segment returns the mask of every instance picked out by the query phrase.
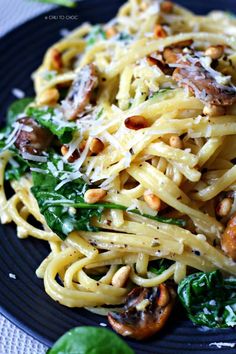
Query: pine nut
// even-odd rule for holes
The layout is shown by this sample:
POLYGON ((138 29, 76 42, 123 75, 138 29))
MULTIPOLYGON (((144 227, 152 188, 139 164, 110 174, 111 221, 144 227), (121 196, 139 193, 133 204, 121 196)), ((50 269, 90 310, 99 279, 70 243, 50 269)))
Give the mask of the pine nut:
POLYGON ((215 46, 211 46, 206 49, 205 54, 207 56, 211 57, 213 59, 219 59, 224 53, 224 46, 222 45, 217 45, 215 46))
POLYGON ((54 48, 52 48, 51 51, 52 68, 52 69, 58 71, 62 68, 63 65, 62 62, 61 53, 58 49, 54 48))
POLYGON ((165 38, 167 37, 167 33, 163 27, 164 26, 162 26, 158 24, 157 24, 154 29, 154 34, 156 38, 165 38))
POLYGON ((213 117, 225 115, 226 111, 225 107, 223 106, 209 105, 211 106, 206 105, 203 110, 203 114, 206 115, 210 116, 208 117, 213 117))
POLYGON ((51 88, 42 92, 39 97, 37 101, 38 104, 41 105, 55 105, 57 102, 59 98, 59 93, 57 89, 55 88, 51 88))
POLYGON ((161 11, 165 12, 166 13, 171 13, 173 10, 173 3, 170 1, 163 1, 160 6, 161 6, 161 11))
POLYGON ((93 204, 98 202, 104 198, 106 196, 107 192, 105 190, 97 188, 98 189, 90 189, 85 192, 84 196, 84 200, 86 203, 93 204))
POLYGON ((148 6, 146 2, 145 4, 144 0, 140 5, 140 10, 145 11, 147 8, 148 6))
POLYGON ((163 52, 163 57, 166 62, 170 64, 172 63, 176 63, 178 59, 178 53, 176 53, 176 51, 170 48, 165 48, 163 52))
POLYGON ((161 210, 161 201, 159 197, 153 194, 150 190, 146 190, 144 193, 144 200, 150 208, 157 211, 161 210))
POLYGON ((107 29, 106 32, 106 38, 108 39, 116 35, 117 32, 115 28, 113 27, 111 27, 107 29))
POLYGON ((142 129, 148 127, 148 121, 142 116, 138 116, 138 115, 136 116, 132 116, 125 119, 125 125, 128 129, 137 130, 142 129))
MULTIPOLYGON (((68 162, 72 163, 78 159, 79 157, 79 153, 77 149, 68 157, 68 162)), ((61 152, 64 157, 68 152, 69 150, 68 146, 64 145, 61 148, 61 152)))
POLYGON ((217 205, 216 210, 217 215, 221 216, 222 217, 226 216, 230 213, 232 206, 232 202, 231 198, 225 198, 217 205))
POLYGON ((224 231, 222 235, 221 236, 221 247, 224 252, 231 258, 235 261, 236 261, 236 227, 235 229, 236 221, 236 213, 234 213, 230 218, 224 231))
POLYGON ((101 152, 104 148, 104 144, 103 143, 100 139, 96 138, 93 138, 90 145, 90 150, 93 154, 97 154, 101 152))
POLYGON ((178 149, 182 149, 183 147, 183 143, 179 136, 175 135, 172 135, 169 140, 169 142, 170 146, 178 149))
POLYGON ((129 277, 131 271, 131 267, 128 265, 124 266, 122 266, 114 275, 111 282, 114 287, 123 287, 127 281, 129 277))

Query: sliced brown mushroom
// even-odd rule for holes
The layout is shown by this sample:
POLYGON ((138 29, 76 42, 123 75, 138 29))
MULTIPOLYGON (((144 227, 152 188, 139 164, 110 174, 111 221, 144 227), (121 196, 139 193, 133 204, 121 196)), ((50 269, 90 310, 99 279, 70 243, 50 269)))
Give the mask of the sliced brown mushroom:
POLYGON ((95 67, 92 63, 84 66, 78 73, 74 81, 73 82, 71 87, 66 98, 62 104, 65 115, 68 120, 75 120, 80 113, 84 111, 85 107, 87 106, 90 101, 93 90, 97 86, 98 80, 96 73, 95 67))
POLYGON ((232 216, 228 222, 225 230, 221 238, 221 245, 224 252, 231 258, 235 261, 236 261, 236 213, 232 215, 232 216))
POLYGON ((173 74, 173 78, 178 82, 179 86, 185 87, 187 86, 194 95, 202 101, 211 105, 221 106, 221 105, 225 106, 232 105, 236 100, 236 91, 234 87, 220 84, 217 82, 215 77, 209 71, 204 68, 199 60, 192 61, 187 59, 179 59, 178 62, 178 66, 175 70, 173 74))
POLYGON ((30 154, 36 155, 46 150, 49 146, 53 138, 53 136, 49 130, 39 125, 33 118, 28 117, 24 117, 16 121, 21 124, 21 128, 19 132, 16 140, 15 145, 22 153, 26 152, 30 154))
POLYGON ((108 320, 113 329, 121 335, 124 336, 128 336, 140 340, 150 337, 163 328, 172 310, 174 304, 175 294, 173 289, 165 284, 160 284, 158 287, 148 288, 139 287, 132 290, 128 295, 123 311, 119 313, 108 313, 108 320))

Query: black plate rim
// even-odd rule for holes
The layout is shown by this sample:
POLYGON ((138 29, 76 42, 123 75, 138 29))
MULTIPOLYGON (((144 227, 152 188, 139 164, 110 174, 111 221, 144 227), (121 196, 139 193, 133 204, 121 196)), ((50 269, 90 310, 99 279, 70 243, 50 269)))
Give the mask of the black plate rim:
MULTIPOLYGON (((4 305, 0 304, 0 313, 4 318, 8 320, 19 329, 39 342, 43 345, 49 347, 53 346, 53 342, 37 332, 36 330, 32 330, 27 322, 19 319, 4 307, 4 305)), ((0 42, 3 40, 8 39, 15 36, 15 35, 19 30, 24 29, 25 25, 30 25, 36 20, 44 20, 45 15, 49 15, 54 14, 58 10, 62 8, 56 7, 52 9, 44 12, 28 20, 13 28, 1 37, 0 35, 0 42)), ((219 351, 219 349, 215 348, 209 348, 209 353, 219 351)), ((84 5, 88 0, 80 0, 80 5, 84 5)), ((231 354, 231 350, 227 350, 227 354, 229 351, 231 354)), ((236 349, 232 348, 232 352, 236 349)), ((178 0, 175 1, 178 2, 178 0)), ((187 340, 186 343, 187 345, 187 340)))

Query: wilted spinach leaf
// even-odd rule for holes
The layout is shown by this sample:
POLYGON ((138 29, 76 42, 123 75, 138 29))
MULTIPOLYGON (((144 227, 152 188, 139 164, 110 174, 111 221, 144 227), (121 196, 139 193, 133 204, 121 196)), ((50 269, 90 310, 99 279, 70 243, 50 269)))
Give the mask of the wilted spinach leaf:
POLYGON ((82 203, 87 205, 84 201, 83 196, 88 187, 88 185, 81 179, 77 178, 63 185, 57 190, 57 187, 61 181, 60 176, 64 175, 65 179, 70 177, 72 172, 69 164, 64 164, 63 171, 58 171, 57 167, 60 160, 54 154, 54 158, 50 157, 49 163, 41 163, 36 165, 36 168, 42 170, 42 172, 32 169, 33 183, 32 192, 38 203, 41 212, 44 216, 50 228, 63 239, 73 230, 78 230, 93 231, 97 229, 91 225, 91 218, 94 216, 100 217, 103 209, 97 206, 96 209, 90 208, 78 208, 75 212, 71 212, 70 204, 77 203, 82 203))
POLYGON ((18 180, 27 172, 29 168, 29 164, 27 160, 25 160, 17 153, 16 149, 12 149, 13 155, 6 167, 5 173, 4 178, 5 176, 5 180, 11 181, 14 180, 18 180))
POLYGON ((224 279, 219 270, 208 273, 202 273, 204 272, 195 273, 185 278, 178 286, 178 294, 182 304, 186 308, 188 316, 192 321, 194 323, 198 325, 210 327, 223 328, 236 326, 236 278, 232 277, 224 279))
POLYGON ((26 108, 33 100, 33 98, 24 98, 15 101, 9 106, 7 114, 7 125, 10 125, 15 122, 18 115, 24 112, 26 108))
POLYGON ((33 107, 29 107, 26 112, 27 116, 34 118, 38 123, 47 128, 55 135, 57 136, 61 143, 65 144, 68 143, 72 140, 73 133, 77 130, 75 123, 65 121, 61 112, 56 113, 55 109, 51 107, 47 108, 48 109, 33 107), (57 117, 58 113, 61 116, 57 117))
POLYGON ((93 45, 100 39, 106 39, 106 34, 102 27, 103 26, 97 25, 95 26, 93 26, 93 27, 88 35, 86 39, 87 46, 89 46, 93 45))
POLYGON ((173 261, 166 259, 162 259, 150 262, 149 265, 148 270, 156 275, 160 275, 161 274, 173 264, 173 261))
MULTIPOLYGON (((33 98, 24 98, 15 101, 9 106, 6 117, 6 125, 0 132, 1 139, 0 144, 0 149, 4 149, 6 145, 6 140, 11 132, 13 123, 15 122, 19 114, 23 114, 26 108, 33 100, 33 98)), ((12 153, 12 157, 9 163, 7 164, 5 172, 5 179, 10 181, 16 179, 18 180, 21 176, 25 174, 29 167, 28 162, 23 159, 18 152, 18 150, 13 146, 9 148, 12 153)))

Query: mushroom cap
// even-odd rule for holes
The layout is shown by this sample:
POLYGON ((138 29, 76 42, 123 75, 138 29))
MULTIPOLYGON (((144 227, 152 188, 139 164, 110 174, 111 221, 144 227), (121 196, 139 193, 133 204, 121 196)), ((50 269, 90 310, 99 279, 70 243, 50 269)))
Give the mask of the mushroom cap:
POLYGON ((15 146, 22 152, 26 152, 33 155, 37 155, 48 148, 53 138, 53 136, 48 129, 43 127, 39 124, 31 117, 23 117, 18 120, 22 127, 19 133, 15 142, 15 146), (24 127, 28 127, 25 130, 24 127))
POLYGON ((153 335, 157 332, 162 329, 168 319, 174 305, 175 293, 173 289, 165 284, 161 284, 157 287, 149 288, 135 288, 128 294, 123 312, 117 313, 108 313, 108 320, 113 329, 121 335, 124 336, 128 336, 140 340, 145 339, 153 335))
POLYGON ((93 64, 88 64, 81 68, 77 74, 68 93, 66 98, 62 103, 62 105, 65 115, 68 120, 75 120, 79 114, 83 112, 85 108, 88 104, 91 98, 92 93, 94 89, 98 84, 98 80, 95 67, 93 64))

